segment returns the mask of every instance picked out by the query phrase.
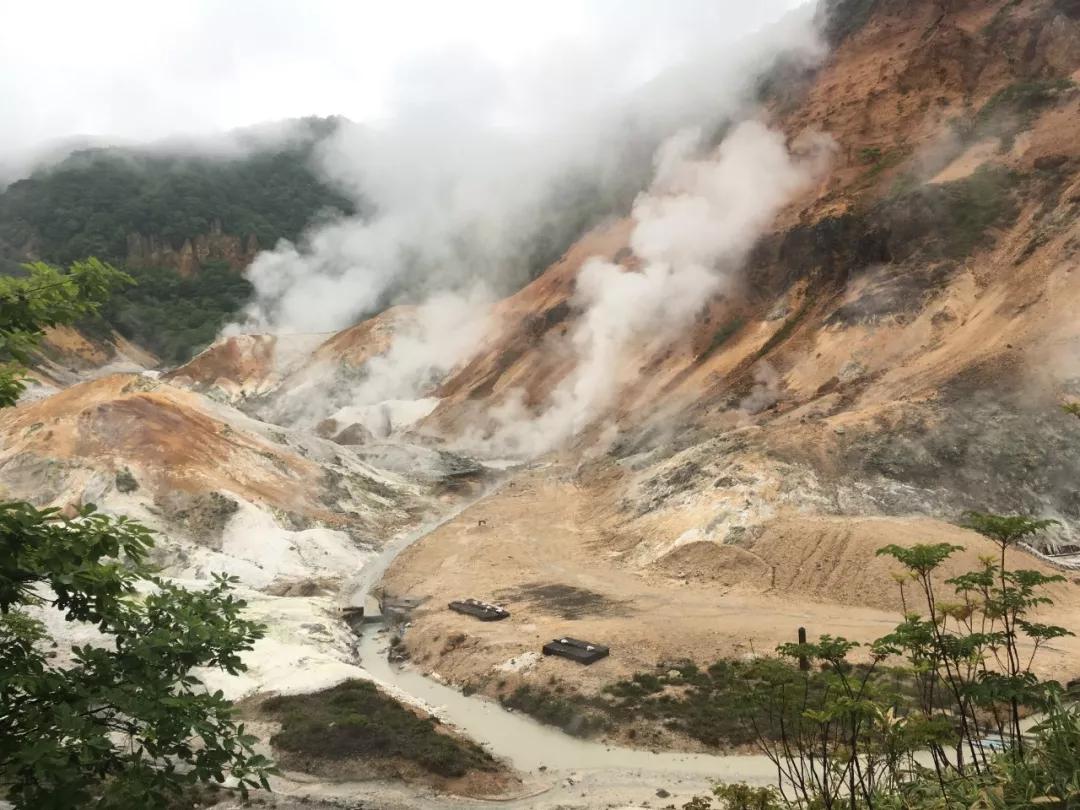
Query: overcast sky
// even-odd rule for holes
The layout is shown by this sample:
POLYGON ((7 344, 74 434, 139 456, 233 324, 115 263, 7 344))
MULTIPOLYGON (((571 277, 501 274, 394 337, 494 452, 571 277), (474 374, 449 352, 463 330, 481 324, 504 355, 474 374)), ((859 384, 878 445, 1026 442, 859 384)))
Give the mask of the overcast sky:
POLYGON ((488 117, 511 126, 527 126, 532 118, 584 108, 602 95, 616 94, 643 82, 701 46, 719 49, 801 4, 801 0, 550 0, 537 3, 514 0, 195 0, 156 2, 145 0, 35 0, 23 3, 3 0, 0 51, 0 155, 13 156, 66 136, 89 135, 121 140, 149 140, 180 133, 202 133, 287 117, 340 114, 357 121, 376 121, 409 113, 414 108, 488 117))

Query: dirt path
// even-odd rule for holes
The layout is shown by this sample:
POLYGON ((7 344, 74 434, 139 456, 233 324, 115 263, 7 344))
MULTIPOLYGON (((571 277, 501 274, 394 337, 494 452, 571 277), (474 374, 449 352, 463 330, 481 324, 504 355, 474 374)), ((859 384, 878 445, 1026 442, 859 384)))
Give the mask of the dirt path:
MULTIPOLYGON (((852 604, 843 582, 866 572, 857 569, 874 566, 869 587, 892 588, 888 564, 868 552, 868 562, 860 563, 849 538, 817 554, 811 537, 777 536, 760 543, 781 565, 775 590, 759 577, 729 584, 698 578, 680 578, 649 568, 637 569, 618 560, 618 541, 606 527, 603 501, 576 486, 556 469, 537 469, 520 474, 496 494, 475 504, 404 551, 390 566, 382 582, 388 593, 422 600, 403 639, 415 665, 455 683, 482 687, 489 681, 565 682, 587 691, 667 661, 687 659, 710 663, 718 658, 771 652, 778 643, 794 640, 800 625, 813 637, 824 633, 867 642, 895 627, 899 611, 852 604), (535 653, 549 639, 566 635, 610 645, 613 655, 587 668, 556 658, 536 658, 535 653), (475 622, 445 609, 448 601, 465 597, 495 601, 511 610, 510 619, 491 623, 475 622), (827 601, 832 588, 838 601, 827 601)), ((926 527, 896 521, 873 528, 861 542, 875 548, 887 542, 926 542, 926 527)), ((1041 655, 1048 673, 1064 677, 1080 658, 1076 639, 1064 639, 1041 655)), ((1080 624, 1075 585, 1067 585, 1053 619, 1069 626, 1080 624)), ((1025 554, 1024 566, 1036 564, 1025 554)))

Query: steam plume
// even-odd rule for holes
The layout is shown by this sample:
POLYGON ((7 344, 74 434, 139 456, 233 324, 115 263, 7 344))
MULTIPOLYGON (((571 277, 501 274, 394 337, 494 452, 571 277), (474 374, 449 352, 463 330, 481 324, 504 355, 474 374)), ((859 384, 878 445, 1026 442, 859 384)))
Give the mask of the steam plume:
POLYGON ((786 201, 818 175, 830 150, 832 140, 818 136, 805 138, 800 156, 789 153, 782 135, 753 120, 739 124, 709 159, 694 157, 700 147, 700 131, 682 131, 667 141, 657 154, 656 183, 634 204, 631 248, 645 264, 639 272, 626 272, 621 266, 593 258, 580 271, 573 303, 582 314, 569 342, 578 359, 573 371, 559 384, 542 413, 533 420, 514 401, 497 414, 504 424, 491 439, 495 451, 534 454, 548 450, 586 427, 610 406, 627 373, 622 364, 630 348, 646 340, 657 346, 671 339, 688 325, 705 301, 727 289, 753 244, 786 201))
POLYGON ((439 302, 419 307, 412 333, 400 335, 384 358, 367 362, 360 384, 328 379, 304 418, 317 419, 345 406, 367 412, 384 401, 427 397, 434 376, 467 359, 482 336, 489 302, 521 287, 603 214, 633 214, 637 224, 632 247, 645 266, 633 274, 596 259, 582 270, 573 304, 583 314, 569 346, 582 362, 560 386, 537 422, 510 403, 495 414, 505 426, 493 446, 536 452, 577 431, 606 406, 621 382, 620 361, 627 347, 644 335, 669 340, 707 297, 722 290, 764 224, 809 173, 803 161, 790 158, 780 137, 751 122, 736 128, 713 159, 699 157, 722 125, 750 115, 756 79, 780 57, 810 64, 824 52, 806 7, 735 46, 720 50, 709 36, 687 38, 701 48, 682 63, 629 90, 611 91, 607 84, 627 88, 623 53, 606 68, 599 59, 586 60, 603 82, 573 79, 578 84, 554 88, 537 78, 555 75, 571 80, 549 53, 515 75, 496 74, 457 52, 417 68, 404 78, 394 116, 380 125, 341 128, 321 149, 320 165, 338 184, 373 203, 375 215, 323 225, 296 245, 285 243, 259 257, 248 271, 257 297, 231 331, 329 332, 398 303, 439 302), (592 105, 564 103, 565 97, 593 99, 592 105))

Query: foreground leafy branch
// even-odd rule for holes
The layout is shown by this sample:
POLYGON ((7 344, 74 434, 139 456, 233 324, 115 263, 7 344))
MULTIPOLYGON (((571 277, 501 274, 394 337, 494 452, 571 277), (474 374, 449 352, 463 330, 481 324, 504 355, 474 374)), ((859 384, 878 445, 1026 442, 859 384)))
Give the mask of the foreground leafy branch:
POLYGON ((145 556, 152 543, 148 530, 129 520, 104 516, 87 507, 75 520, 19 503, 0 505, 0 780, 17 807, 64 808, 89 805, 106 808, 142 807, 178 794, 189 784, 234 778, 241 789, 265 784, 271 763, 251 750, 255 741, 233 717, 233 707, 220 692, 210 693, 192 673, 194 667, 218 668, 233 675, 245 669, 239 656, 264 634, 264 628, 241 617, 245 603, 230 592, 235 579, 217 576, 205 591, 188 591, 156 577, 145 567, 145 556), (43 619, 50 613, 99 632, 100 642, 71 647, 70 661, 50 650, 43 619))
MULTIPOLYGON (((72 518, 25 503, 0 503, 0 795, 21 810, 60 810, 90 806, 105 810, 149 807, 173 799, 195 784, 233 780, 241 791, 266 783, 273 764, 252 749, 257 740, 234 720, 234 708, 221 692, 209 692, 194 673, 200 667, 236 674, 245 668, 240 657, 264 634, 264 627, 241 617, 246 604, 231 592, 236 579, 217 575, 205 590, 190 591, 158 577, 145 563, 153 541, 148 530, 134 521, 99 514, 89 505, 72 518), (61 651, 56 640, 72 630, 96 640, 61 651)), ((95 311, 113 288, 130 280, 125 275, 93 258, 62 271, 44 264, 28 265, 25 278, 0 278, 0 407, 13 406, 23 389, 22 369, 46 327, 66 324, 95 311)))
POLYGON ((36 347, 45 328, 72 323, 86 315, 96 313, 114 289, 133 282, 130 277, 109 265, 93 258, 75 262, 65 271, 41 262, 24 265, 27 276, 20 277, 0 276, 0 408, 14 405, 25 387, 22 367, 31 363, 30 352, 36 347))

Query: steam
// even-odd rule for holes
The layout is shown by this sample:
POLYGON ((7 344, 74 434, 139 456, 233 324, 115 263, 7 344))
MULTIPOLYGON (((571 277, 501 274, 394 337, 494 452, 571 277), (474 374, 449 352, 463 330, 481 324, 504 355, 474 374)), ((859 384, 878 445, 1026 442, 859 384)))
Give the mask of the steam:
POLYGON ((751 121, 736 128, 712 156, 718 130, 753 115, 755 80, 779 59, 811 65, 824 53, 808 6, 737 44, 721 47, 720 25, 738 13, 703 4, 682 21, 688 58, 649 73, 631 43, 617 53, 585 53, 565 46, 534 56, 510 72, 454 50, 403 71, 388 119, 363 126, 345 125, 320 144, 316 158, 324 174, 375 213, 321 225, 297 244, 285 243, 259 256, 247 272, 257 294, 241 318, 224 332, 321 333, 338 330, 399 304, 416 306, 384 356, 369 360, 358 375, 327 373, 307 390, 302 408, 294 396, 279 417, 313 422, 334 414, 386 431, 383 402, 402 412, 417 413, 407 402, 430 397, 438 377, 469 358, 484 337, 491 302, 521 288, 604 216, 634 215, 633 250, 643 266, 634 273, 596 258, 582 269, 572 304, 582 317, 566 348, 579 360, 578 368, 558 386, 538 418, 512 397, 489 414, 500 430, 478 438, 490 451, 540 452, 580 430, 607 407, 623 382, 626 351, 643 339, 669 341, 709 297, 725 289, 757 235, 786 199, 811 176, 813 159, 789 156, 782 137, 751 121))
POLYGON ((326 419, 335 420, 337 431, 359 423, 368 433, 380 438, 406 427, 431 412, 438 400, 422 397, 469 355, 488 329, 488 320, 482 316, 489 306, 490 295, 482 285, 469 291, 436 294, 419 306, 397 308, 386 313, 384 327, 392 332, 392 340, 386 351, 368 358, 359 368, 340 363, 337 357, 310 364, 293 372, 283 390, 264 407, 261 415, 275 423, 311 428, 326 419))
POLYGON ((708 299, 728 290, 753 244, 783 205, 820 175, 832 150, 832 139, 808 135, 790 153, 781 134, 752 119, 737 126, 711 157, 699 158, 701 131, 684 131, 670 138, 656 154, 656 183, 634 204, 631 247, 644 266, 637 272, 597 258, 586 263, 579 274, 573 304, 582 314, 569 342, 577 360, 572 372, 555 389, 546 408, 535 419, 525 412, 518 395, 492 415, 501 425, 488 440, 493 451, 533 455, 549 450, 585 428, 610 408, 617 394, 635 373, 624 364, 632 348, 660 347, 686 328, 708 299))
POLYGON ((595 21, 609 37, 587 46, 563 41, 508 68, 454 48, 416 62, 399 72, 386 119, 361 126, 345 125, 319 146, 318 163, 324 174, 359 200, 372 203, 376 214, 324 225, 296 245, 285 243, 259 257, 248 272, 257 297, 230 332, 327 332, 348 326, 393 304, 419 302, 436 292, 471 290, 480 281, 497 297, 518 289, 604 214, 626 214, 636 194, 649 184, 648 158, 670 133, 696 124, 709 132, 745 107, 756 77, 780 56, 812 64, 823 53, 810 7, 800 9, 741 42, 721 47, 732 21, 752 14, 732 8, 721 13, 710 3, 694 3, 658 20, 666 44, 684 44, 687 54, 675 66, 643 46, 644 33, 621 30, 627 23, 620 15, 595 21))

